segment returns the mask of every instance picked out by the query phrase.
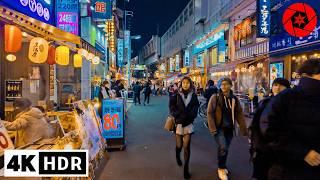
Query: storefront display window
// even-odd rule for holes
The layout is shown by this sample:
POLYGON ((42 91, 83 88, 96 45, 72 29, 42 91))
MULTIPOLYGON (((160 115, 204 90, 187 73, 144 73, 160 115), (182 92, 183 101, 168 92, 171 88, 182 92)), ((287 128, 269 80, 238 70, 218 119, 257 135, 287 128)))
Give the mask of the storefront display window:
POLYGON ((213 65, 217 64, 218 60, 218 52, 216 47, 212 48, 208 51, 211 52, 209 54, 211 65, 213 65))

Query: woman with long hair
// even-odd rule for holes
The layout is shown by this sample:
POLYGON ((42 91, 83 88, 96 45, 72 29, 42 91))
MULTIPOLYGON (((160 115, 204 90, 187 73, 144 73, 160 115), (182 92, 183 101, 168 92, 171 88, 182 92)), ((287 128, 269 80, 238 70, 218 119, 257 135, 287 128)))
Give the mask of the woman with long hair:
POLYGON ((184 77, 181 81, 180 86, 181 87, 176 95, 170 96, 170 102, 169 106, 171 115, 175 118, 176 132, 175 130, 176 138, 176 160, 178 165, 182 167, 182 162, 180 156, 183 147, 184 153, 184 178, 189 180, 190 176, 189 170, 190 150, 191 136, 194 132, 193 121, 197 117, 199 105, 199 102, 195 93, 192 80, 188 77, 184 77))

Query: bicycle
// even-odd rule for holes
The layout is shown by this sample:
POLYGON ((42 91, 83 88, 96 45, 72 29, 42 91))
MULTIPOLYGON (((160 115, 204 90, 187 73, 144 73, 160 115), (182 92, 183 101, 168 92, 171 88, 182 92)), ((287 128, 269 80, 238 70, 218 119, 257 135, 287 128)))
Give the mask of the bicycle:
POLYGON ((207 115, 207 105, 209 105, 205 102, 202 102, 200 105, 198 115, 199 113, 199 115, 202 119, 205 127, 208 128, 207 115))

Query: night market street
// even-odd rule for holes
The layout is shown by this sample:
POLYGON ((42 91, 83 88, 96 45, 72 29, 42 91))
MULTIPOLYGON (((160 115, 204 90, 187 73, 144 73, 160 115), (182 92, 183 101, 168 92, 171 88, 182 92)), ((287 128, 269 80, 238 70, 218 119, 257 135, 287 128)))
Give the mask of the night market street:
MULTIPOLYGON (((110 158, 102 171, 104 173, 97 175, 96 179, 105 180, 178 180, 183 179, 182 169, 177 166, 175 159, 175 138, 172 134, 163 129, 164 122, 168 112, 168 96, 151 97, 151 101, 150 105, 144 106, 143 105, 137 106, 132 105, 127 116, 129 117, 126 129, 127 149, 123 151, 110 152, 110 158)), ((202 118, 198 117, 195 121, 195 133, 192 140, 191 149, 190 172, 192 176, 191 179, 198 180, 213 180, 217 179, 216 171, 217 169, 217 160, 216 156, 217 152, 216 145, 213 138, 203 124, 202 118)), ((249 162, 248 144, 244 138, 236 137, 233 141, 231 146, 228 166, 231 172, 231 179, 238 180, 246 180, 250 179, 251 173, 251 166, 249 162)))

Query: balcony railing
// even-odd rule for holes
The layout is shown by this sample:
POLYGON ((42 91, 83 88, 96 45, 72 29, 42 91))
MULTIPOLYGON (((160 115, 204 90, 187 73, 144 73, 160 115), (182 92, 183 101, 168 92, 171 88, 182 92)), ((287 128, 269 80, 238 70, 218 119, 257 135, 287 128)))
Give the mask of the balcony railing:
POLYGON ((268 53, 269 49, 269 45, 268 41, 264 41, 262 42, 256 43, 252 45, 249 45, 245 47, 243 47, 238 50, 236 50, 235 59, 236 60, 247 58, 253 57, 258 55, 262 55, 268 53))

